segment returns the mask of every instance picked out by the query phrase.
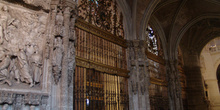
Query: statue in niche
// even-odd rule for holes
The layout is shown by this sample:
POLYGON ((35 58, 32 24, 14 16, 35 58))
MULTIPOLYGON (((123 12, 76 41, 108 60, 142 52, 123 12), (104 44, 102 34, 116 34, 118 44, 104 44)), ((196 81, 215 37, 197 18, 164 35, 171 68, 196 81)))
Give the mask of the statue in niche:
POLYGON ((34 86, 32 77, 31 76, 29 73, 30 72, 29 70, 29 66, 26 54, 23 46, 21 45, 19 45, 19 50, 17 58, 18 56, 18 63, 20 78, 21 81, 26 83, 30 84, 30 87, 33 87, 34 86))
POLYGON ((62 12, 60 9, 58 13, 56 16, 56 23, 55 21, 56 27, 55 34, 58 35, 62 35, 63 33, 63 18, 64 20, 62 12))
POLYGON ((61 76, 62 65, 63 51, 63 44, 61 36, 56 36, 54 43, 54 47, 53 51, 54 49, 53 58, 53 70, 55 81, 56 85, 57 84, 59 79, 61 76))
POLYGON ((40 78, 42 74, 42 57, 40 53, 39 52, 39 48, 36 44, 34 47, 35 52, 34 50, 34 52, 31 56, 30 60, 31 62, 33 74, 33 80, 34 84, 36 84, 40 82, 40 78))

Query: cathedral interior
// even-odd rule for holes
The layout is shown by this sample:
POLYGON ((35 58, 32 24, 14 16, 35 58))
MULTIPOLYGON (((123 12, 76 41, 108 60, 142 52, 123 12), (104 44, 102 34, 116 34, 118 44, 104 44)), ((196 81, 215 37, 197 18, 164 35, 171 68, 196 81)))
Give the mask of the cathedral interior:
POLYGON ((220 110, 220 0, 0 0, 0 110, 220 110))

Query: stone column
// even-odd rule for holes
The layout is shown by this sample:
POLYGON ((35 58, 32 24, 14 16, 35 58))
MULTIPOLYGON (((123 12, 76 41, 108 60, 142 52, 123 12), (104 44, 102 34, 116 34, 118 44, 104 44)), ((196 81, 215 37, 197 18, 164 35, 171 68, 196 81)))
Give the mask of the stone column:
POLYGON ((50 82, 49 82, 51 86, 51 88, 49 88, 51 96, 49 99, 50 99, 50 105, 51 109, 58 110, 57 104, 58 106, 59 100, 57 95, 58 93, 58 88, 56 84, 55 86, 54 79, 52 69, 53 52, 53 47, 55 36, 54 32, 55 28, 55 24, 57 11, 57 4, 53 3, 55 4, 51 4, 50 20, 50 31, 49 35, 50 35, 49 39, 50 43, 49 45, 50 51, 49 49, 50 53, 49 62, 48 68, 49 66, 48 70, 49 72, 47 73, 51 74, 50 77, 50 82))
POLYGON ((149 91, 148 92, 149 80, 147 67, 148 65, 145 53, 145 45, 144 41, 136 40, 133 41, 128 41, 129 47, 128 51, 129 55, 130 65, 129 65, 131 69, 130 71, 129 88, 130 86, 129 93, 130 109, 133 110, 150 110, 149 91))
POLYGON ((61 96, 60 94, 61 101, 60 110, 67 110, 68 108, 68 56, 67 52, 68 54, 69 36, 69 32, 70 16, 70 8, 68 7, 66 7, 64 13, 64 35, 63 40, 64 54, 62 62, 62 67, 61 82, 61 96))
POLYGON ((170 60, 166 62, 167 69, 168 81, 168 91, 169 97, 170 109, 173 110, 183 110, 182 98, 181 91, 180 77, 179 72, 177 66, 177 60, 170 60))

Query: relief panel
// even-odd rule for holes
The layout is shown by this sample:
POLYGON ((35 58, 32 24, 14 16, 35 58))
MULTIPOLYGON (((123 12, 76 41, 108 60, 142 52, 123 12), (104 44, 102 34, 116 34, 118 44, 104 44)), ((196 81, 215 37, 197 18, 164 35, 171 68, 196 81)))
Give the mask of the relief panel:
POLYGON ((47 13, 39 11, 37 12, 30 10, 14 5, 7 6, 4 2, 0 4, 0 87, 10 89, 10 88, 17 89, 30 89, 28 88, 40 89, 42 83, 43 67, 43 54, 44 44, 46 44, 46 37, 47 37, 45 32, 46 28, 46 23, 48 15, 47 13))

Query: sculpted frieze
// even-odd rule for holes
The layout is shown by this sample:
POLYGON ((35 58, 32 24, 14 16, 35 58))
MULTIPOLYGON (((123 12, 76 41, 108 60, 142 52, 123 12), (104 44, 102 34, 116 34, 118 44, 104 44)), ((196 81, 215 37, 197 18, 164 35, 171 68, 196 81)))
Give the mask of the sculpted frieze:
POLYGON ((8 6, 4 4, 0 3, 0 85, 7 85, 11 87, 17 86, 19 88, 24 86, 35 87, 42 82, 42 76, 43 60, 44 42, 46 38, 45 29, 46 31, 46 20, 48 15, 43 12, 36 12, 30 11, 21 7, 8 6))
POLYGON ((45 110, 47 103, 48 99, 48 95, 44 94, 30 93, 23 93, 4 91, 0 91, 0 105, 2 105, 2 110, 6 110, 10 107, 8 106, 12 106, 12 110, 20 110, 24 109, 24 105, 28 106, 31 109, 29 110, 34 110, 36 108, 42 108, 39 110, 45 110))

